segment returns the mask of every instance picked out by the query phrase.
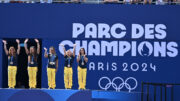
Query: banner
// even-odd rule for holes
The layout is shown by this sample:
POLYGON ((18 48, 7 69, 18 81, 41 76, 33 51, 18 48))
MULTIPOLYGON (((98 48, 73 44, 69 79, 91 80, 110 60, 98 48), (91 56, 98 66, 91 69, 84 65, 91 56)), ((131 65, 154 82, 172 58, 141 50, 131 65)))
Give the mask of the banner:
MULTIPOLYGON (((72 30, 71 39, 57 40, 43 40, 43 47, 49 47, 54 46, 59 57, 59 67, 57 75, 57 87, 64 88, 64 80, 63 76, 64 62, 64 50, 59 44, 65 45, 66 50, 72 50, 74 44, 76 44, 76 59, 79 52, 80 48, 85 48, 87 55, 89 59, 88 63, 87 80, 87 89, 95 89, 110 90, 121 91, 121 90, 129 92, 140 89, 138 88, 141 84, 141 81, 148 82, 159 82, 167 83, 169 82, 178 83, 175 73, 177 69, 176 69, 171 65, 178 63, 178 59, 180 58, 178 54, 179 50, 179 41, 174 40, 166 40, 169 34, 167 30, 169 25, 161 24, 131 24, 129 28, 126 28, 126 26, 120 23, 113 24, 111 28, 108 24, 102 23, 99 24, 89 23, 86 25, 79 23, 72 23, 72 28, 69 30, 72 30), (122 38, 129 37, 130 39, 126 40, 122 38), (130 29, 130 31, 126 30, 130 29)), ((77 71, 77 67, 78 65, 75 59, 73 67, 73 88, 76 89, 78 88, 77 71)), ((43 75, 46 75, 46 69, 47 59, 43 59, 43 66, 44 70, 43 75)), ((47 88, 47 83, 46 76, 42 76, 46 79, 41 80, 44 82, 47 88)))

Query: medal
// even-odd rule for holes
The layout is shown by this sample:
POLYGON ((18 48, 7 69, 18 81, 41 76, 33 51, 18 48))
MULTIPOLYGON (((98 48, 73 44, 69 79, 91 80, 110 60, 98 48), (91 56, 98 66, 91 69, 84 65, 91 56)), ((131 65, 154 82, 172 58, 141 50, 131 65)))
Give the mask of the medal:
POLYGON ((13 62, 10 62, 10 64, 13 64, 13 62))
POLYGON ((55 62, 50 62, 51 65, 55 65, 55 62))
POLYGON ((84 65, 84 62, 82 62, 81 65, 84 65))

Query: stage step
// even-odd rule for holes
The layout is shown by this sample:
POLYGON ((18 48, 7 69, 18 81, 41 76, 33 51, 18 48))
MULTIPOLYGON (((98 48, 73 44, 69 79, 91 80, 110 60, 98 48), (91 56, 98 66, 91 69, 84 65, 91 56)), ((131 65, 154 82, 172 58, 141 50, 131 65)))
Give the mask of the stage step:
POLYGON ((0 89, 0 101, 140 101, 140 93, 136 93, 120 92, 100 91, 90 90, 71 90, 57 89, 51 90, 53 89, 0 89))

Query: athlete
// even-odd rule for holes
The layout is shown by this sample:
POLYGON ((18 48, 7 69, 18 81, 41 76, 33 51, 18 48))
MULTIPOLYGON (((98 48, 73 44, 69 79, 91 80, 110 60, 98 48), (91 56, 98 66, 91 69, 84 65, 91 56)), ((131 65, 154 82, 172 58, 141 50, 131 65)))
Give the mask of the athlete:
POLYGON ((27 44, 28 40, 27 38, 24 42, 24 45, 26 53, 28 56, 28 72, 29 80, 29 84, 30 90, 32 88, 36 88, 37 82, 36 78, 37 76, 38 66, 37 59, 40 52, 40 47, 39 40, 38 39, 34 39, 37 44, 37 51, 35 47, 36 46, 31 46, 29 50, 28 49, 27 44))
POLYGON ((77 58, 78 66, 77 70, 78 68, 78 80, 79 88, 77 89, 80 89, 85 90, 86 88, 86 81, 87 69, 87 65, 88 59, 85 53, 85 49, 83 48, 81 48, 79 52, 79 54, 77 58))
POLYGON ((48 77, 48 83, 49 89, 55 89, 56 85, 56 73, 58 69, 58 57, 56 53, 55 49, 52 45, 49 49, 49 55, 47 52, 47 48, 44 47, 45 52, 44 55, 45 58, 48 58, 47 75, 48 77))
POLYGON ((62 45, 64 52, 65 65, 64 68, 64 79, 65 89, 71 89, 73 84, 72 82, 74 81, 72 81, 73 75, 73 71, 72 67, 74 60, 75 56, 75 52, 76 44, 74 44, 73 51, 73 53, 69 50, 66 51, 66 50, 63 44, 60 44, 61 47, 62 45))
POLYGON ((18 56, 20 53, 20 42, 17 38, 16 41, 18 45, 17 52, 14 47, 15 46, 10 46, 9 51, 8 50, 6 44, 7 46, 7 41, 5 40, 1 41, 4 43, 4 50, 6 54, 8 57, 8 87, 11 88, 15 88, 16 84, 16 80, 17 68, 17 62, 18 56))

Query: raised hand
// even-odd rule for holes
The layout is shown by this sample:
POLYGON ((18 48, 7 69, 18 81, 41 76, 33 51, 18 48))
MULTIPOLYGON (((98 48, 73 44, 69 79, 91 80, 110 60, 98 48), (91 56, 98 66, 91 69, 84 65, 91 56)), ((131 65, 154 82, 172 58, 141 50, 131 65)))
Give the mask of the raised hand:
POLYGON ((44 50, 47 51, 47 49, 48 48, 44 47, 44 50))
POLYGON ((6 44, 7 44, 7 41, 6 40, 2 40, 3 43, 6 44))
POLYGON ((17 53, 19 56, 20 52, 20 40, 18 39, 16 39, 16 41, 18 45, 17 53))
POLYGON ((59 46, 64 47, 64 45, 63 44, 59 44, 59 46))
POLYGON ((29 39, 25 39, 24 43, 27 43, 29 39))
POLYGON ((75 47, 76 47, 76 44, 72 45, 75 47))
POLYGON ((17 38, 16 41, 19 45, 20 41, 19 38, 18 40, 17 38))
POLYGON ((39 40, 38 39, 34 39, 36 43, 39 43, 39 40))
POLYGON ((7 43, 7 41, 6 40, 2 40, 2 41, 4 44, 4 49, 7 56, 9 53, 6 45, 7 43))

